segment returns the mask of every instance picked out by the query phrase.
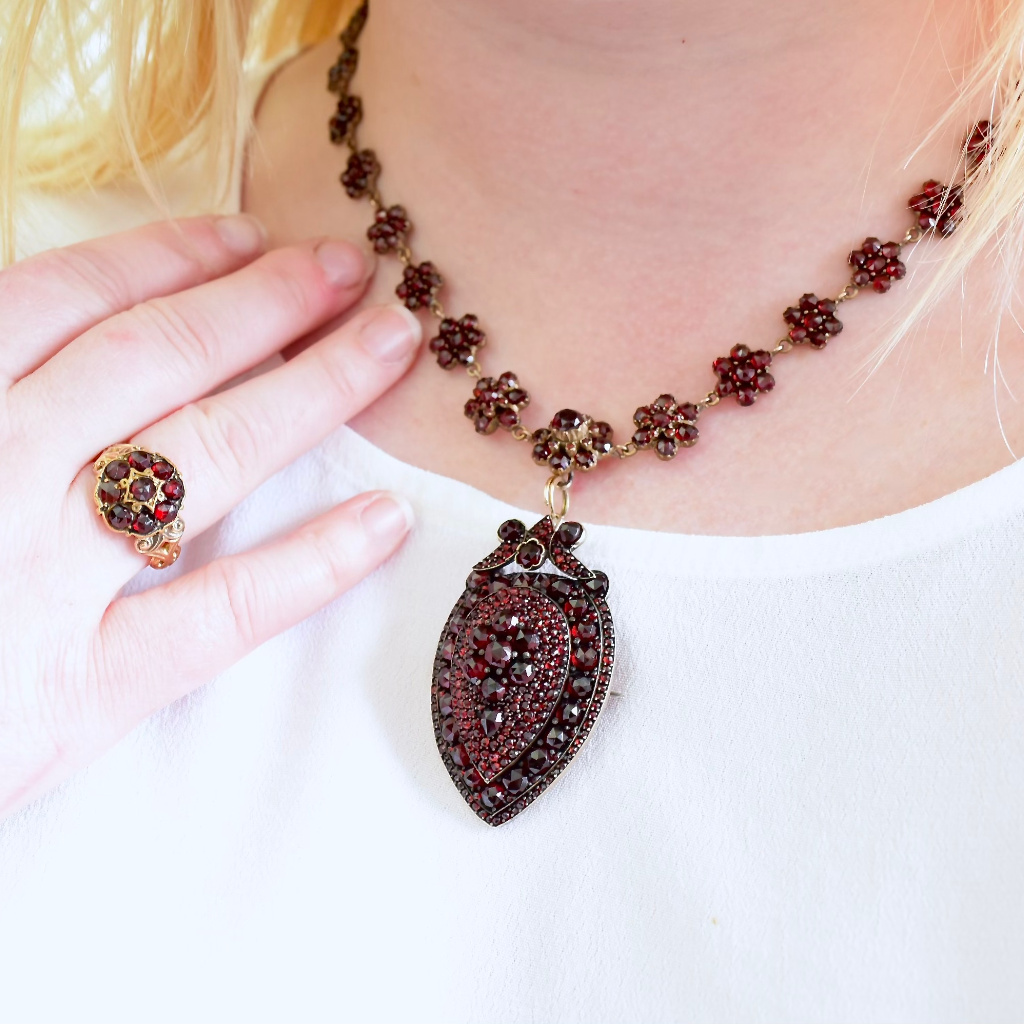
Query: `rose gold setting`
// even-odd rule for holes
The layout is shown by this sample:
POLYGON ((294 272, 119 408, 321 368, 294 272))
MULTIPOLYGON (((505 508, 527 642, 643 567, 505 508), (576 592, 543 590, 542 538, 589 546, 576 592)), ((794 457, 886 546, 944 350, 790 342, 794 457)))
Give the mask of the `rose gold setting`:
POLYGON ((139 446, 119 444, 108 447, 94 462, 95 483, 93 497, 97 513, 108 530, 132 537, 137 551, 146 556, 154 569, 164 569, 175 563, 181 552, 180 541, 186 528, 180 513, 185 497, 184 483, 175 465, 161 454, 139 446))

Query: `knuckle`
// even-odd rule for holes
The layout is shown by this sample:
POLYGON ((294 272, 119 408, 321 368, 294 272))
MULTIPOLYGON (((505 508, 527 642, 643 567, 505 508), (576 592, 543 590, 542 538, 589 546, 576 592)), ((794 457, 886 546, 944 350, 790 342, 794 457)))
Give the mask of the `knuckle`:
POLYGON ((332 352, 323 354, 319 361, 323 379, 333 398, 343 410, 360 403, 360 396, 369 391, 369 382, 356 363, 348 346, 340 346, 332 352))
POLYGON ((226 622, 228 629, 246 649, 256 646, 261 640, 261 623, 265 620, 264 607, 266 597, 250 565, 243 559, 233 559, 223 562, 215 562, 210 565, 213 608, 212 622, 226 622))
POLYGON ((36 257, 39 262, 32 266, 34 261, 25 261, 26 277, 39 281, 52 280, 64 292, 78 292, 97 298, 104 308, 123 308, 134 301, 134 289, 130 278, 114 259, 104 258, 88 245, 84 245, 51 250, 36 257))
POLYGON ((257 465, 271 443, 268 434, 270 423, 248 413, 243 406, 224 401, 188 405, 182 410, 200 443, 207 459, 219 476, 223 485, 233 489, 243 485, 251 467, 257 465))
POLYGON ((252 264, 250 270, 254 276, 254 291, 303 322, 314 320, 322 310, 325 301, 316 283, 317 278, 312 271, 312 257, 297 250, 280 250, 252 264))
POLYGON ((137 305, 124 315, 135 331, 141 331, 156 338, 166 350, 166 356, 171 364, 190 371, 207 368, 217 360, 216 332, 206 318, 194 308, 183 310, 177 303, 160 298, 155 298, 137 305))

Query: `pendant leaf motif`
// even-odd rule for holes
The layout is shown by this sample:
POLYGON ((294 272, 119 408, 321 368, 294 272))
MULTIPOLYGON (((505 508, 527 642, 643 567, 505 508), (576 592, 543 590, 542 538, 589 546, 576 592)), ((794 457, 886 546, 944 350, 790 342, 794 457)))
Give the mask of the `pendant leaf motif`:
POLYGON ((588 568, 571 553, 584 537, 581 525, 567 521, 556 530, 549 516, 529 530, 519 520, 509 520, 499 528, 500 545, 476 566, 441 635, 434 665, 431 705, 438 749, 451 778, 470 807, 489 825, 502 825, 531 804, 568 765, 590 733, 607 696, 614 660, 614 627, 606 600, 608 578, 588 568), (558 572, 542 571, 549 560, 558 572))

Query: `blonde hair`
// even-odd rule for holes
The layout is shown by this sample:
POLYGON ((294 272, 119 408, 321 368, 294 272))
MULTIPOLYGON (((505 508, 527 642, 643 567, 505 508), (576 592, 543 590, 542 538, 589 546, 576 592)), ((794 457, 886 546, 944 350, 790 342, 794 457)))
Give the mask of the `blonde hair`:
MULTIPOLYGON (((5 263, 14 257, 15 198, 22 188, 67 189, 96 186, 129 176, 146 181, 148 166, 173 152, 206 154, 214 173, 231 163, 224 158, 244 135, 249 114, 240 103, 242 75, 247 62, 259 62, 319 41, 339 30, 355 8, 358 0, 4 0, 0 17, 0 221, 5 263)), ((942 249, 941 265, 919 292, 914 307, 875 355, 883 357, 985 248, 995 244, 1002 261, 1005 287, 993 301, 1008 304, 1021 268, 1024 211, 1024 0, 977 0, 979 52, 948 112, 932 131, 967 125, 972 115, 985 110, 996 122, 993 157, 968 176, 968 219, 942 249)))
POLYGON ((223 169, 231 166, 234 146, 244 137, 249 111, 242 104, 243 68, 319 42, 341 28, 358 3, 352 0, 3 0, 0 12, 0 224, 4 264, 13 260, 16 198, 23 189, 66 190, 95 187, 131 177, 150 185, 147 169, 172 152, 183 157, 201 151, 222 190, 229 185, 223 169))

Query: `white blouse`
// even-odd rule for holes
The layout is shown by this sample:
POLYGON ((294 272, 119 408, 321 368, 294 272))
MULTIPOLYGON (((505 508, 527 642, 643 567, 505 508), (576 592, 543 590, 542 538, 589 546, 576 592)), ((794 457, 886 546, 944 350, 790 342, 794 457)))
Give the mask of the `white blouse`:
MULTIPOLYGON (((609 574, 618 639, 615 689, 588 743, 556 787, 501 829, 481 824, 453 786, 435 748, 428 692, 438 635, 472 565, 496 545, 494 530, 505 518, 536 519, 461 483, 400 463, 345 428, 261 488, 220 525, 191 542, 174 573, 256 544, 367 488, 390 487, 411 497, 419 522, 404 549, 356 589, 143 725, 104 758, 0 827, 0 1021, 101 1022, 531 1022, 1018 1021, 1024 1008, 1024 686, 1024 466, 1019 463, 930 504, 866 524, 794 536, 706 537, 591 526, 580 557, 609 574)), ((30 208, 31 247, 110 230, 154 214, 144 201, 121 193, 30 208)))

